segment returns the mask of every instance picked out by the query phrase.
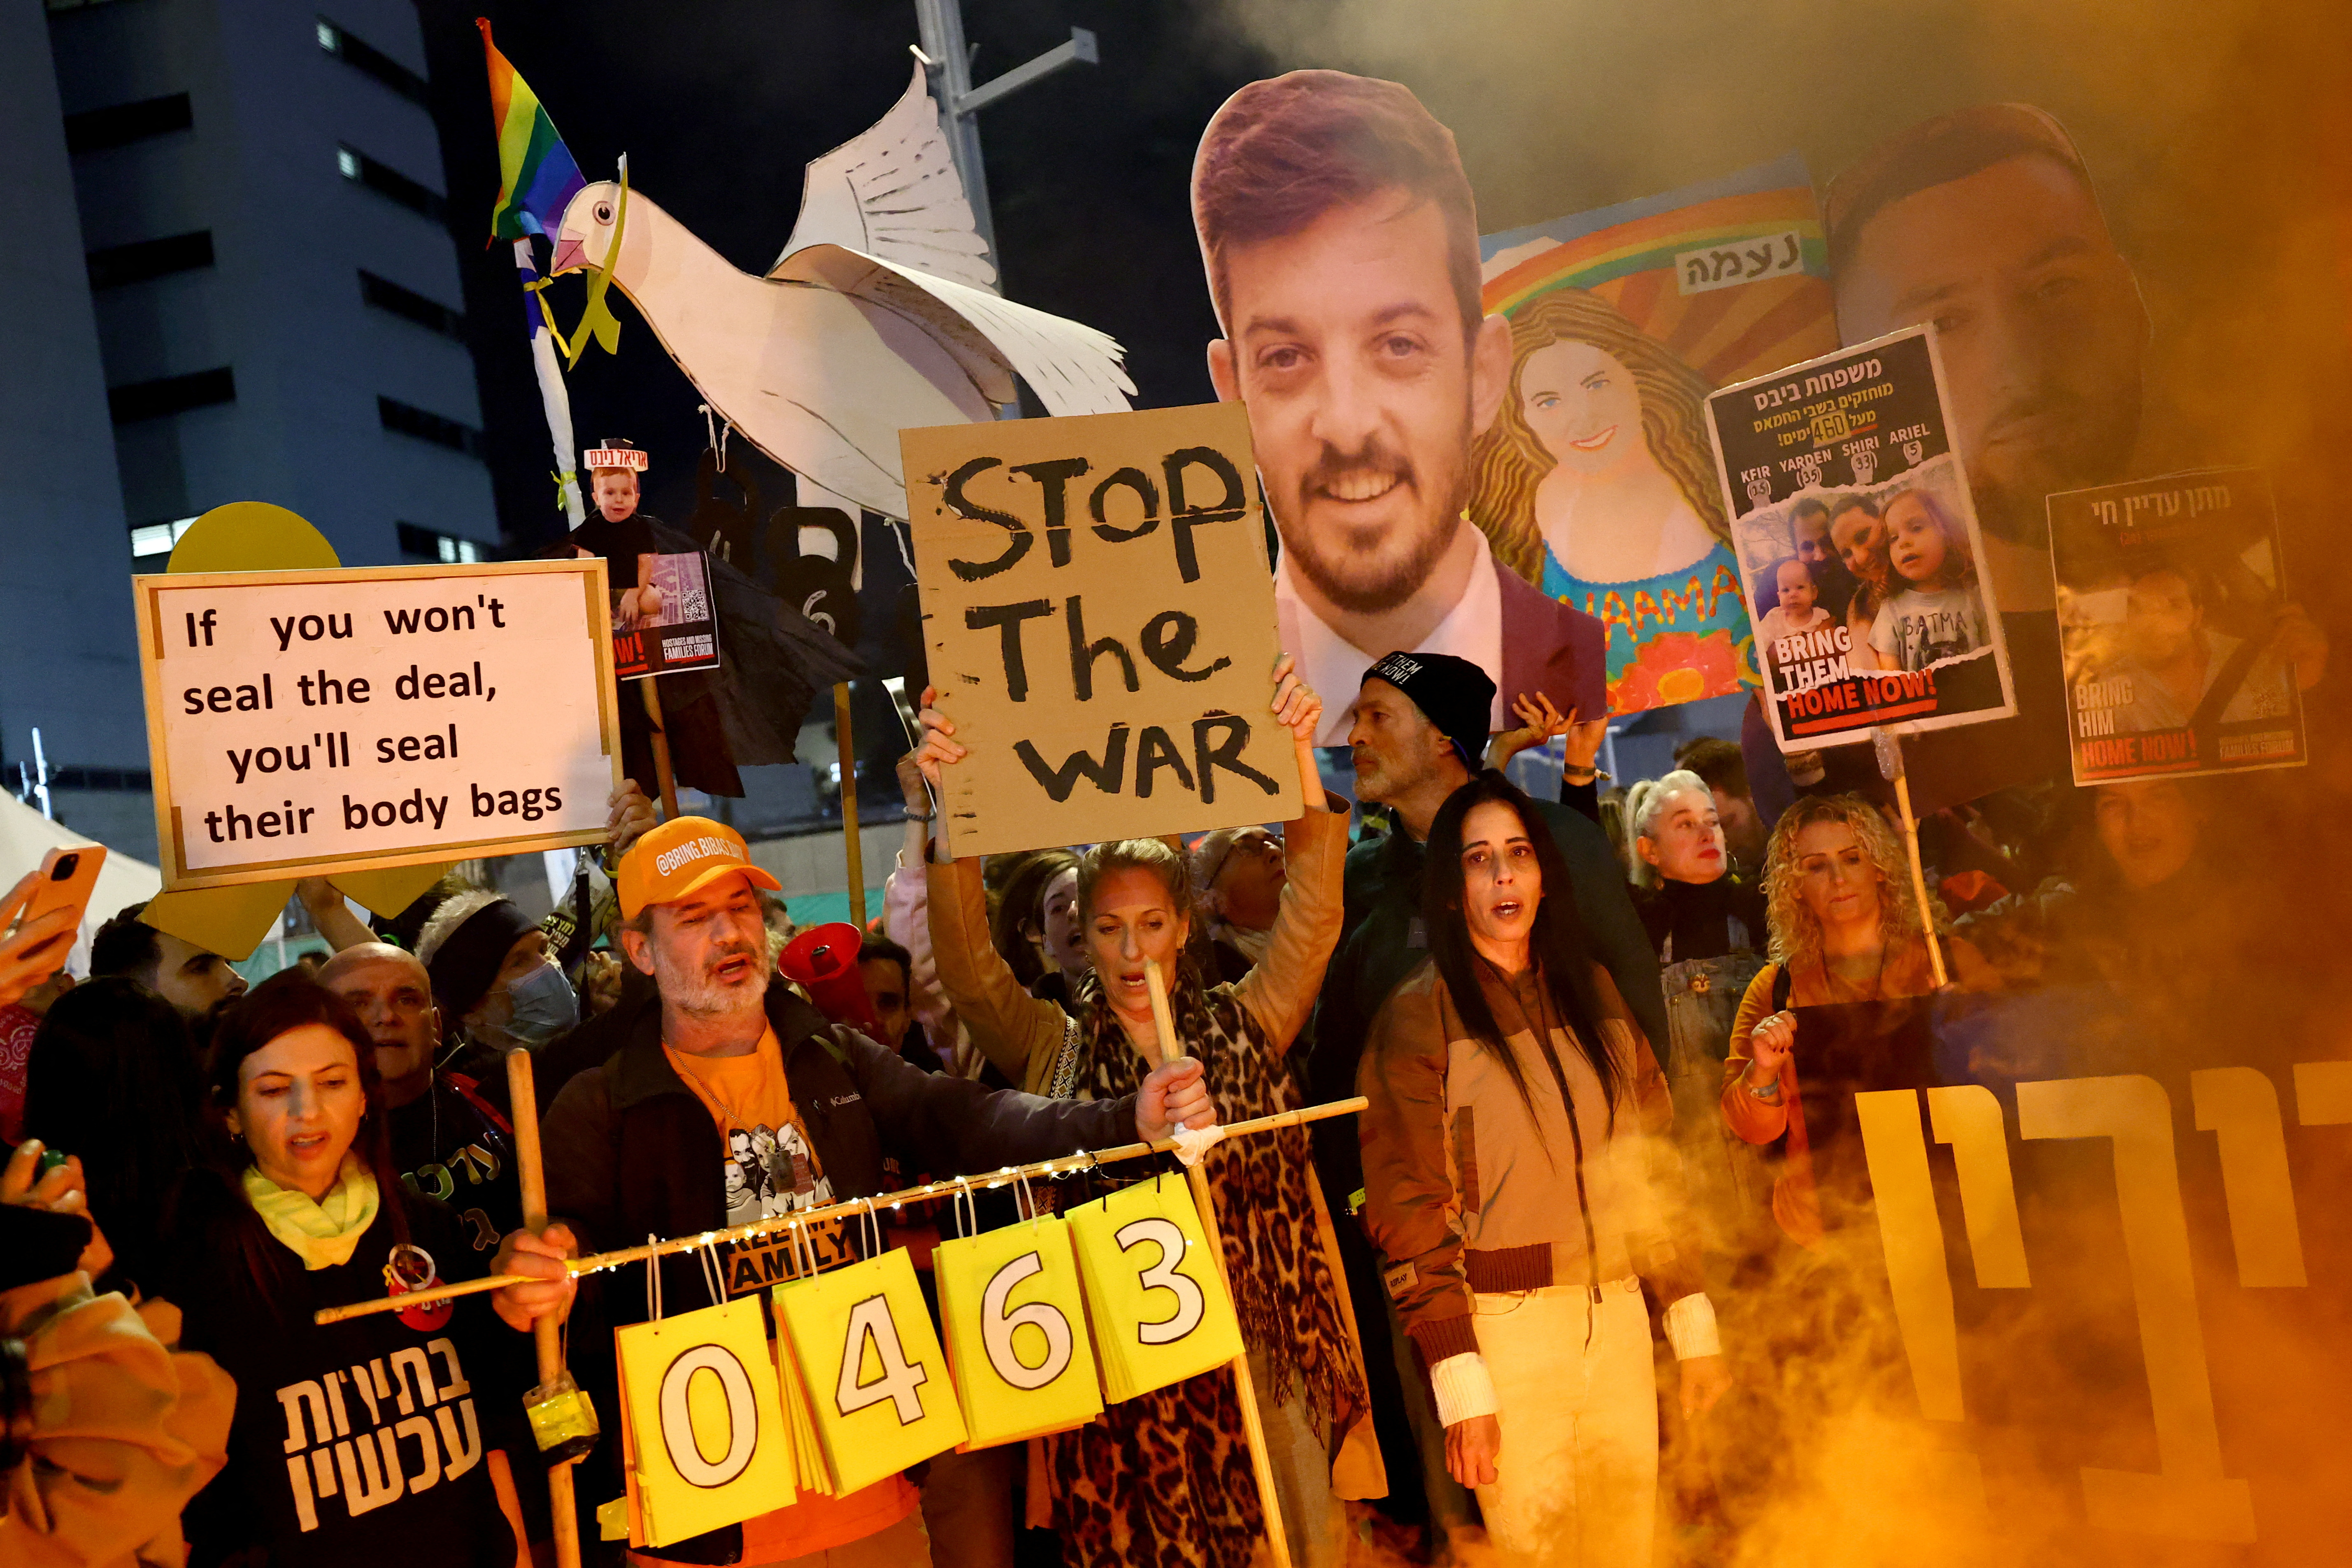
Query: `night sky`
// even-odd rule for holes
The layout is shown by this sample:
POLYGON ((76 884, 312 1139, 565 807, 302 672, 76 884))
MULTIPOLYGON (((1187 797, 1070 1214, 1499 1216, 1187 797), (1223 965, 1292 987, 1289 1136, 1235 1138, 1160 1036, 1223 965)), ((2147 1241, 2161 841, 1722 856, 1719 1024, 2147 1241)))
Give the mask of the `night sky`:
MULTIPOLYGON (((560 531, 545 427, 526 346, 510 247, 482 247, 499 181, 476 15, 490 17, 499 48, 540 96, 588 179, 608 179, 625 151, 632 182, 746 272, 761 275, 773 262, 797 215, 805 163, 869 127, 906 89, 918 30, 912 4, 854 0, 712 0, 659 9, 610 3, 456 5, 420 0, 444 149, 452 229, 457 234, 499 521, 512 546, 525 554, 560 531)), ((1189 7, 1082 0, 985 0, 966 14, 980 82, 1056 45, 1075 25, 1097 31, 1104 65, 1071 67, 981 115, 1004 291, 1025 303, 1083 321, 1118 338, 1146 407, 1209 400, 1202 349, 1214 329, 1185 201, 1191 158, 1206 119, 1235 88, 1267 72, 1266 56, 1195 28, 1189 7)), ((675 522, 693 510, 694 461, 706 441, 697 393, 616 290, 614 306, 624 325, 617 358, 591 348, 569 380, 578 444, 623 436, 653 452, 646 508, 675 522)), ((566 328, 577 318, 583 285, 568 278, 551 291, 566 328)))

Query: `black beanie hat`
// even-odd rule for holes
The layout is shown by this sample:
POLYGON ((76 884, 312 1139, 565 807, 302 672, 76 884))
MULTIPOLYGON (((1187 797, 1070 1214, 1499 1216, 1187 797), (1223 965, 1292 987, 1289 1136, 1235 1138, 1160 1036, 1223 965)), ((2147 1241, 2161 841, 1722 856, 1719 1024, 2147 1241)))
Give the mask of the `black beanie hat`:
POLYGON ((1475 663, 1451 655, 1394 651, 1384 656, 1366 671, 1365 679, 1379 679, 1401 690, 1452 743, 1466 767, 1475 773, 1482 767, 1496 684, 1475 663))

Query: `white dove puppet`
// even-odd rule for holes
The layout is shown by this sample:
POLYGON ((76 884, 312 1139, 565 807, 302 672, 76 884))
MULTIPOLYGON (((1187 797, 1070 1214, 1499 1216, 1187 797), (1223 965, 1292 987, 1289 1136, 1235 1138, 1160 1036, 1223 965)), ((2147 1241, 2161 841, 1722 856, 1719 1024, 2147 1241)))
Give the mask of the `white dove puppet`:
POLYGON ((900 429, 994 418, 994 405, 1014 401, 1017 373, 1053 416, 1125 411, 1133 390, 1117 341, 1093 328, 999 298, 932 105, 918 69, 908 91, 877 126, 809 166, 803 209, 784 254, 764 279, 740 271, 639 191, 629 190, 618 257, 610 254, 622 193, 613 182, 588 184, 567 205, 555 242, 553 273, 604 266, 711 407, 779 464, 865 509, 903 519, 908 511, 898 440, 900 429), (912 263, 955 271, 961 282, 912 263))

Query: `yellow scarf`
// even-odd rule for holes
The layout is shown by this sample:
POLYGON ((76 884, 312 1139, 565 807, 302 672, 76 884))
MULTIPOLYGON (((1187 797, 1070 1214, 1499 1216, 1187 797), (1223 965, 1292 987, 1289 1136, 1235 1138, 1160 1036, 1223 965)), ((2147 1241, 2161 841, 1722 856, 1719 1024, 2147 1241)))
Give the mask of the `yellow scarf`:
POLYGON ((281 1187, 254 1166, 247 1166, 241 1178, 247 1197, 273 1237, 302 1258, 307 1270, 316 1270, 348 1263, 360 1239, 377 1215, 381 1199, 375 1176, 352 1153, 346 1152, 336 1184, 320 1203, 299 1191, 281 1187))

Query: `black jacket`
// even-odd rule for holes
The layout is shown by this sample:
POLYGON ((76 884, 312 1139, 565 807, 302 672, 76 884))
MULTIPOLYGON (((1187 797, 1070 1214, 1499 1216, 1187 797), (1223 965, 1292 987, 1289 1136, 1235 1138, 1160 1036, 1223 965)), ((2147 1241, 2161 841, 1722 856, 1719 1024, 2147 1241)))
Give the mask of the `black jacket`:
MULTIPOLYGON (((782 1048, 785 1074, 820 1166, 838 1199, 881 1192, 886 1154, 906 1170, 971 1173, 1134 1142, 1135 1097, 1091 1101, 1047 1100, 921 1070, 853 1029, 835 1025, 779 982, 768 990, 765 1009, 782 1048)), ((541 1130, 550 1215, 572 1226, 583 1250, 605 1250, 725 1227, 724 1145, 713 1116, 671 1066, 661 1046, 661 1004, 652 997, 630 1013, 620 1007, 597 1021, 623 1040, 607 1059, 573 1076, 557 1096, 541 1130)), ((625 1326, 646 1318, 644 1271, 634 1267, 592 1279, 602 1287, 590 1309, 604 1328, 625 1326)), ((710 1304, 709 1287, 694 1254, 677 1254, 661 1260, 664 1311, 674 1314, 710 1304)), ((575 1367, 603 1411, 620 1409, 610 1375, 611 1336, 598 1330, 593 1349, 575 1331, 575 1367)), ((675 1561, 731 1564, 740 1559, 740 1528, 730 1526, 663 1549, 675 1561)))

